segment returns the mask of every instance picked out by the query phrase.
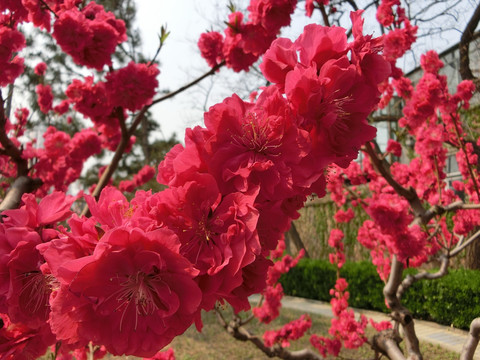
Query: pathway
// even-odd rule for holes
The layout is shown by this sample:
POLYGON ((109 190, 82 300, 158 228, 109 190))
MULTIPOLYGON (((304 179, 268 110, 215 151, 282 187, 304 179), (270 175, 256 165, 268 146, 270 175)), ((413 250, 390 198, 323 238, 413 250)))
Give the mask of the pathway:
MULTIPOLYGON (((426 341, 430 343, 438 345, 450 351, 460 353, 467 338, 468 332, 451 327, 443 326, 430 322, 419 320, 415 320, 415 327, 417 335, 420 341, 426 341)), ((313 300, 289 296, 285 296, 282 301, 282 306, 308 313, 312 313, 331 318, 333 317, 332 311, 329 303, 313 300)), ((377 322, 391 319, 386 314, 365 310, 354 309, 357 315, 363 314, 377 322)), ((480 345, 476 351, 474 359, 480 360, 480 345)), ((254 301, 260 297, 257 295, 250 298, 254 301)))

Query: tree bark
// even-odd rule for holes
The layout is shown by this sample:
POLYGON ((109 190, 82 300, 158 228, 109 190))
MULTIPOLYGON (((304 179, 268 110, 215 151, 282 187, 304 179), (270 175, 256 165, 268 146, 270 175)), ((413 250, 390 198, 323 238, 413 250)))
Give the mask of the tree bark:
POLYGON ((472 360, 480 339, 480 318, 475 318, 472 322, 470 326, 470 330, 468 338, 463 347, 461 355, 459 360, 472 360))
POLYGON ((9 190, 0 205, 0 215, 4 210, 11 209, 15 209, 19 207, 21 200, 22 195, 25 193, 32 192, 41 185, 41 179, 33 179, 27 176, 19 176, 13 183, 10 187, 9 190))
POLYGON ((306 248, 298 232, 294 223, 293 221, 290 228, 285 234, 285 243, 287 252, 293 256, 296 256, 301 249, 304 249, 305 253, 304 257, 310 257, 306 248))
POLYGON ((468 23, 462 35, 459 46, 460 62, 460 67, 459 71, 461 76, 463 80, 474 80, 476 86, 479 87, 479 79, 474 76, 472 71, 470 67, 469 48, 470 43, 474 38, 474 32, 480 21, 480 3, 479 3, 468 23))

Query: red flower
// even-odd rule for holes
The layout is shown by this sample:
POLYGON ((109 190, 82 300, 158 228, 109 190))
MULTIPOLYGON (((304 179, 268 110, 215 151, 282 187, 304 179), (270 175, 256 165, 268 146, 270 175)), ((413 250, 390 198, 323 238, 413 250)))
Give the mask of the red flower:
POLYGON ((286 75, 293 69, 297 63, 297 54, 293 43, 288 38, 277 38, 272 44, 263 57, 263 61, 260 65, 261 70, 266 79, 279 86, 282 91, 283 89, 286 75))
POLYGON ((93 120, 109 115, 112 111, 112 107, 107 96, 106 87, 104 82, 93 83, 93 76, 86 77, 84 82, 77 79, 74 79, 65 92, 68 97, 74 104, 74 109, 82 113, 85 117, 89 117, 93 120))
POLYGON ((193 279, 197 272, 186 259, 178 254, 180 244, 177 237, 170 230, 162 229, 147 233, 137 229, 118 228, 107 232, 96 247, 93 255, 62 263, 56 272, 62 286, 52 301, 51 327, 58 339, 62 340, 69 344, 85 344, 91 340, 96 344, 103 344, 109 352, 116 355, 129 354, 148 357, 152 356, 190 326, 201 299, 201 293, 193 279))
POLYGON ((221 192, 225 193, 237 191, 244 192, 254 185, 261 185, 261 196, 271 200, 283 200, 297 194, 293 190, 293 184, 308 187, 318 179, 319 174, 311 174, 310 169, 304 169, 300 164, 303 158, 307 155, 310 148, 307 132, 298 128, 285 100, 278 91, 277 87, 268 87, 260 96, 255 105, 244 102, 235 95, 210 108, 209 112, 205 114, 205 123, 210 135, 207 141, 205 149, 211 158, 207 161, 209 170, 216 178, 221 187, 221 192))
POLYGON ((294 12, 297 1, 295 0, 251 0, 247 9, 250 12, 249 19, 255 26, 259 24, 264 28, 276 35, 281 27, 290 25, 291 19, 291 14, 294 12))
POLYGON ((210 67, 213 67, 220 63, 223 59, 222 49, 223 45, 223 37, 220 33, 212 31, 213 32, 202 33, 198 42, 198 46, 201 52, 201 56, 205 59, 210 67))
POLYGON ((155 65, 139 64, 132 61, 127 66, 107 75, 106 78, 106 91, 110 104, 115 107, 122 107, 131 111, 135 111, 139 110, 146 105, 151 104, 158 82, 156 78, 159 73, 159 71, 155 65))
POLYGON ((182 186, 170 188, 160 193, 151 200, 151 208, 146 212, 156 214, 155 219, 177 233, 181 243, 180 254, 186 257, 200 271, 197 281, 203 292, 202 308, 209 310, 214 306, 215 302, 228 295, 243 282, 242 269, 253 262, 260 253, 260 245, 256 229, 258 217, 258 212, 253 206, 257 193, 256 191, 250 194, 232 193, 222 197, 212 176, 207 174, 198 174, 182 186))
POLYGON ((12 323, 7 315, 3 314, 0 314, 0 319, 3 325, 0 329, 0 356, 2 359, 29 360, 38 358, 45 354, 49 346, 55 342, 55 338, 51 332, 48 324, 46 324, 40 328, 33 329, 21 323, 12 323))
POLYGON ((59 18, 55 21, 53 36, 64 52, 70 55, 77 64, 100 70, 106 65, 112 65, 111 56, 114 52, 117 45, 126 40, 126 28, 123 20, 117 20, 112 12, 105 12, 103 6, 91 2, 80 12, 76 7, 64 11, 59 14, 59 18))
POLYGON ((17 30, 0 24, 0 87, 6 86, 14 81, 24 70, 24 59, 13 55, 17 52, 24 48, 26 44, 23 34, 17 30))
POLYGON ((52 109, 53 101, 53 95, 52 90, 50 85, 46 85, 40 84, 36 86, 37 100, 37 101, 41 111, 45 114, 46 114, 52 109))
POLYGON ((387 144, 387 148, 386 151, 392 153, 394 156, 399 157, 401 156, 402 152, 402 148, 400 143, 392 139, 389 139, 387 144))
POLYGON ((34 69, 35 74, 40 75, 38 76, 43 76, 45 73, 47 69, 47 67, 46 63, 42 62, 41 62, 37 64, 34 69))

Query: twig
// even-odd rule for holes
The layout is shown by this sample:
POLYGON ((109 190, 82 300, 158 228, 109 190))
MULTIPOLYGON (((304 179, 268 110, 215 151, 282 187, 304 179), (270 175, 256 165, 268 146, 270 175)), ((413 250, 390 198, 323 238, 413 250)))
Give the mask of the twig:
POLYGON ((215 66, 209 71, 203 75, 191 82, 183 86, 178 89, 163 96, 153 101, 149 106, 150 107, 156 104, 175 96, 176 95, 195 85, 207 77, 215 74, 215 72, 223 66, 226 65, 224 61, 215 66))

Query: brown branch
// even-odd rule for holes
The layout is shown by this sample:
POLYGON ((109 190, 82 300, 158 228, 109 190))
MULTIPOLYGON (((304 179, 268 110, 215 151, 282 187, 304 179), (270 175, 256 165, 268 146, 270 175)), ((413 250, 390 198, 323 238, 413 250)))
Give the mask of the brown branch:
POLYGON ((33 179, 27 176, 18 176, 15 180, 9 189, 5 197, 0 205, 0 213, 8 209, 15 209, 19 207, 21 200, 22 195, 25 193, 32 192, 39 187, 42 183, 40 179, 33 179))
POLYGON ((284 348, 279 343, 271 347, 266 346, 261 338, 257 336, 241 325, 241 319, 237 315, 228 323, 219 309, 214 309, 220 324, 226 331, 226 332, 239 341, 250 342, 256 346, 260 350, 269 357, 277 357, 286 360, 320 360, 324 359, 308 348, 296 351, 290 351, 284 348))
POLYGON ((465 29, 462 34, 459 46, 460 62, 460 67, 459 71, 461 76, 463 80, 475 80, 478 89, 478 79, 474 77, 474 76, 470 67, 469 49, 470 43, 474 37, 474 32, 480 21, 480 2, 476 8, 469 21, 465 29))
POLYGON ((383 354, 392 360, 406 360, 405 356, 400 349, 399 346, 401 339, 397 332, 393 329, 389 329, 380 332, 374 335, 372 343, 372 349, 383 354))
POLYGON ((467 340, 464 344, 460 357, 460 360, 472 360, 480 339, 480 318, 476 318, 471 322, 469 334, 467 340))
POLYGON ((446 212, 456 211, 461 209, 465 210, 470 209, 480 209, 480 204, 465 204, 460 200, 450 204, 446 206, 435 205, 429 209, 425 211, 425 212, 421 217, 421 223, 426 224, 437 215, 441 215, 446 212))
POLYGON ((388 183, 398 194, 406 199, 409 203, 413 211, 416 216, 422 216, 426 211, 421 202, 415 190, 412 188, 407 189, 402 186, 395 180, 390 172, 389 167, 387 161, 378 157, 376 152, 373 148, 371 142, 366 142, 365 147, 366 151, 370 158, 375 168, 385 179, 388 183))
POLYGON ((389 122, 398 122, 399 118, 398 116, 392 115, 373 115, 369 117, 369 123, 384 122, 388 121, 389 122))
POLYGON ((320 13, 321 11, 323 21, 325 26, 330 27, 330 23, 328 18, 328 14, 326 12, 325 6, 322 4, 319 5, 320 13))
POLYGON ((430 273, 426 271, 423 271, 414 275, 408 274, 404 279, 399 286, 396 293, 397 298, 400 299, 405 291, 414 283, 421 280, 425 279, 429 279, 431 280, 440 278, 444 276, 448 273, 448 269, 450 256, 443 255, 441 258, 441 262, 440 269, 434 273, 430 273))
POLYGON ((458 245, 457 246, 450 254, 450 257, 454 257, 455 256, 462 251, 468 246, 475 241, 480 237, 480 230, 479 230, 476 232, 465 241, 458 245))
MULTIPOLYGON (((113 157, 109 165, 100 178, 92 194, 96 198, 98 199, 102 189, 107 185, 118 166, 123 155, 129 144, 130 136, 130 132, 135 130, 133 128, 134 124, 139 124, 136 121, 129 130, 126 128, 125 121, 122 108, 117 108, 115 111, 119 117, 119 123, 121 130, 121 138, 113 157)), ((82 216, 86 216, 89 210, 87 204, 86 204, 81 214, 82 216)))
POLYGON ((403 270, 403 265, 394 254, 392 261, 390 275, 386 285, 385 286, 383 292, 388 305, 392 311, 391 315, 393 319, 402 325, 406 346, 409 356, 409 360, 423 360, 419 347, 419 342, 415 332, 413 317, 409 310, 402 305, 399 298, 397 296, 397 291, 402 282, 403 270))
POLYGON ((207 77, 215 74, 219 69, 225 65, 225 61, 224 61, 219 64, 218 64, 209 71, 203 75, 189 83, 172 92, 152 101, 152 102, 153 103, 148 106, 150 107, 165 100, 169 99, 195 85, 207 77))

